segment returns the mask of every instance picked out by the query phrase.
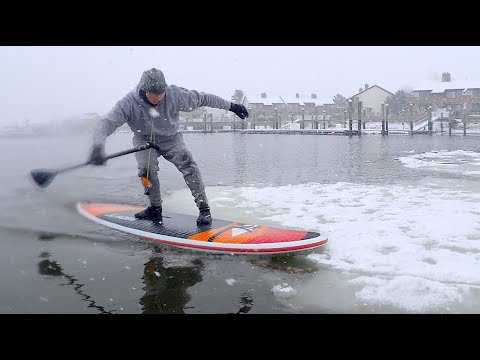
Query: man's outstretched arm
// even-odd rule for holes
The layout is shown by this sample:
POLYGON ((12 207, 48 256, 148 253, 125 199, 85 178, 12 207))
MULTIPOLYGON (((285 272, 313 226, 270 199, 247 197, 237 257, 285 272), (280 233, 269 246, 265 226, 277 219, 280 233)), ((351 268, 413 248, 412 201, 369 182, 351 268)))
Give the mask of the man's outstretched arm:
POLYGON ((228 110, 233 112, 242 119, 249 116, 248 112, 244 105, 234 103, 230 101, 224 99, 216 95, 207 93, 201 93, 195 90, 191 90, 185 92, 182 97, 180 103, 182 111, 192 111, 199 107, 203 107, 204 106, 208 107, 221 109, 228 110))

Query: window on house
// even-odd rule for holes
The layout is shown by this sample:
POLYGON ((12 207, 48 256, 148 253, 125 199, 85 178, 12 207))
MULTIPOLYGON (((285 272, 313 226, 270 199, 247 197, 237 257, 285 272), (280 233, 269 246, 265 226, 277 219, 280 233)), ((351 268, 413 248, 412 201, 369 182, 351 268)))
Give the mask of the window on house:
POLYGON ((455 98, 456 96, 456 92, 453 90, 446 90, 445 94, 446 96, 446 98, 455 98))
POLYGON ((477 89, 470 89, 470 92, 473 97, 480 97, 480 89, 476 88, 477 89))
POLYGON ((430 95, 431 95, 429 91, 423 91, 425 92, 420 92, 419 94, 419 98, 423 100, 427 100, 430 99, 430 95))
POLYGON ((473 103, 471 106, 471 111, 474 112, 480 112, 480 103, 473 103))

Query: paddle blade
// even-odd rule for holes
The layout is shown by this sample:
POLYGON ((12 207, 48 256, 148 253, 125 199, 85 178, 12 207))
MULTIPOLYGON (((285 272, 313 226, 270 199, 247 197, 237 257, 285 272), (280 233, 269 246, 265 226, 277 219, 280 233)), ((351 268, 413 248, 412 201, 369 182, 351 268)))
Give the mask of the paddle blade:
POLYGON ((35 169, 37 170, 32 170, 30 173, 33 180, 38 186, 42 188, 46 188, 51 183, 58 172, 57 170, 47 169, 35 169))

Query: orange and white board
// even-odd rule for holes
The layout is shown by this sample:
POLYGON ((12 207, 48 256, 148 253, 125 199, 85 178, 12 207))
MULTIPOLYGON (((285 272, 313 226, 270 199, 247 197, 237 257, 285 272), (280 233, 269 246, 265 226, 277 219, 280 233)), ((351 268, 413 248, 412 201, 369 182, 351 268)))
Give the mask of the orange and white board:
POLYGON ((138 219, 133 215, 145 207, 130 205, 89 202, 81 202, 76 205, 79 213, 96 223, 158 243, 183 248, 219 253, 238 253, 269 254, 286 253, 311 249, 327 244, 328 239, 320 233, 298 229, 248 224, 227 220, 213 219, 211 224, 206 226, 197 226, 196 216, 177 213, 163 212, 163 220, 162 224, 149 220, 138 219))

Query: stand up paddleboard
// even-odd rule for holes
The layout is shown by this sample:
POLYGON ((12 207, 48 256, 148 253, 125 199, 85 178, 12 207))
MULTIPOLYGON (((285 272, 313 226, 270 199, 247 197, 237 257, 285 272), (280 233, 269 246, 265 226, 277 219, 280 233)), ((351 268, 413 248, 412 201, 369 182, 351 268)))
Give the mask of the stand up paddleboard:
POLYGON ((324 245, 329 240, 320 233, 303 230, 259 225, 252 225, 231 221, 213 219, 211 225, 198 227, 196 223, 196 216, 176 213, 163 212, 163 225, 150 220, 143 220, 135 218, 134 214, 145 208, 139 206, 105 203, 82 202, 77 204, 77 209, 79 213, 96 223, 158 243, 183 248, 219 253, 230 253, 274 254, 308 250, 324 245))

